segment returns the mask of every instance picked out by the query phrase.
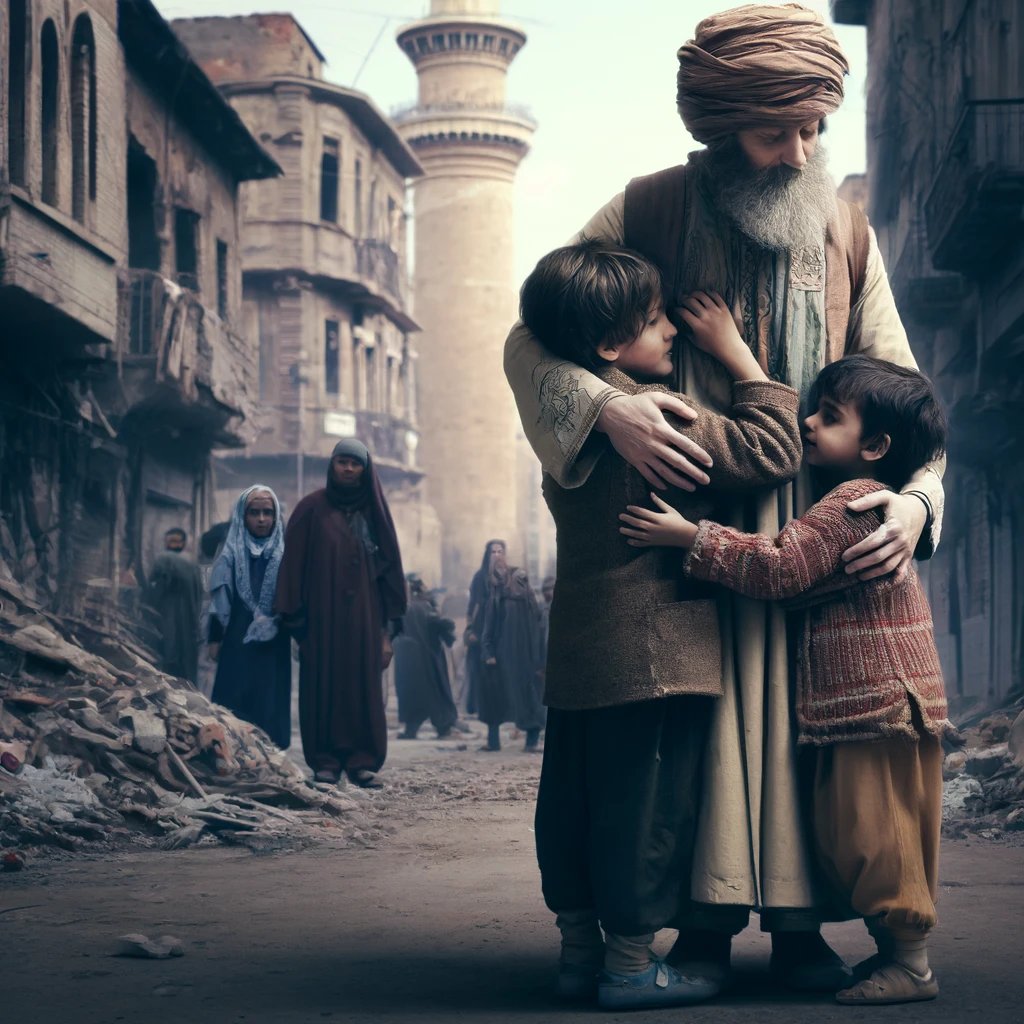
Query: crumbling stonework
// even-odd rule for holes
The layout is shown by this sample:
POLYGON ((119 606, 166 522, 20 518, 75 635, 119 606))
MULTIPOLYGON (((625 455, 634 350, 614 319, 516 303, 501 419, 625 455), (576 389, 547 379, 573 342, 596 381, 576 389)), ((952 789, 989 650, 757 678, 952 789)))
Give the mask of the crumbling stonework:
POLYGON ((1 93, 5 104, 0 146, 0 362, 0 556, 35 601, 79 617, 139 621, 139 589, 170 525, 195 533, 206 525, 212 504, 210 460, 213 447, 242 444, 252 429, 253 347, 241 334, 241 289, 237 207, 239 182, 280 172, 194 63, 149 0, 58 3, 52 0, 15 0, 0 11, 1 93))

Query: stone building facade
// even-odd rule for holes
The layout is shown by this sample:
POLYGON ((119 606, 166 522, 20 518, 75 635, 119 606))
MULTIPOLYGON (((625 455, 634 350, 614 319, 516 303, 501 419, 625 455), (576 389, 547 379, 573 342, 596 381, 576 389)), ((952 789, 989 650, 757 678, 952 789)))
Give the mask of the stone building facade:
POLYGON ((281 173, 187 53, 149 0, 11 0, 0 13, 0 167, 0 563, 32 597, 67 614, 112 616, 133 603, 169 526, 183 527, 193 537, 208 525, 212 509, 211 454, 214 447, 242 444, 251 423, 253 349, 241 333, 241 283, 237 204, 239 182, 281 173))
POLYGON ((938 643, 951 696, 963 706, 993 702, 1024 684, 1024 174, 1024 9, 1018 0, 937 0, 929 5, 908 0, 832 0, 833 17, 839 22, 866 26, 868 47, 868 213, 877 233, 898 306, 918 360, 940 389, 950 416, 951 436, 945 485, 947 504, 942 542, 934 558, 922 566, 932 605, 938 643))
POLYGON ((357 436, 369 446, 388 495, 407 568, 435 582, 440 576, 439 531, 436 515, 426 499, 423 470, 418 459, 417 351, 406 255, 405 181, 423 174, 420 163, 367 95, 323 80, 323 55, 294 18, 286 14, 180 20, 173 24, 196 58, 257 137, 271 149, 285 176, 245 187, 242 206, 244 323, 259 345, 257 434, 243 452, 229 453, 218 462, 218 485, 225 497, 258 480, 272 485, 287 506, 323 483, 331 449, 340 437, 357 436))
POLYGON ((513 257, 514 179, 535 127, 527 112, 506 103, 507 68, 526 41, 525 33, 499 16, 499 3, 486 0, 431 0, 429 17, 401 27, 396 40, 417 70, 418 100, 394 114, 399 130, 427 172, 414 182, 416 312, 423 329, 421 379, 422 458, 443 530, 443 579, 452 588, 465 587, 478 566, 485 541, 493 536, 507 539, 512 560, 522 565, 530 537, 529 516, 547 516, 542 504, 531 500, 523 479, 528 476, 534 497, 540 492, 534 458, 525 454, 512 395, 504 383, 502 345, 519 309, 513 257))

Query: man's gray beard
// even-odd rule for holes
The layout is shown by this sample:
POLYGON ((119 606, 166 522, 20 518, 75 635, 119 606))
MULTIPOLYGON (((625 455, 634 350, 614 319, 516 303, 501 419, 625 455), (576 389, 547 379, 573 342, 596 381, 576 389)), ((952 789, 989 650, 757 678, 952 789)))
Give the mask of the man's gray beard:
POLYGON ((762 248, 778 252, 798 250, 807 247, 819 248, 823 245, 826 227, 837 213, 836 187, 827 169, 827 153, 820 144, 801 171, 785 165, 755 170, 734 138, 720 147, 708 150, 702 162, 707 186, 718 210, 729 218, 741 232, 762 248))

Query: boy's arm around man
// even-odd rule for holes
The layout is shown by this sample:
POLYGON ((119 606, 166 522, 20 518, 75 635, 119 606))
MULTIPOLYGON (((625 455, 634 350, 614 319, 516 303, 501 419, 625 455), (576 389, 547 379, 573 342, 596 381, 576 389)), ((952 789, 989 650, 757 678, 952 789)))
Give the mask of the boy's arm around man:
POLYGON ((854 513, 847 506, 848 502, 885 488, 880 484, 866 479, 844 482, 810 508, 805 515, 789 523, 775 539, 759 534, 750 534, 706 520, 700 522, 684 568, 692 578, 720 584, 746 596, 762 600, 790 600, 803 606, 824 599, 838 591, 860 584, 856 576, 846 573, 842 556, 844 550, 868 536, 880 523, 878 511, 854 513))
POLYGON ((728 492, 747 491, 752 488, 776 486, 793 478, 799 471, 802 455, 802 442, 799 418, 799 398, 795 389, 771 380, 741 380, 733 383, 731 407, 728 414, 721 414, 699 405, 685 395, 677 395, 696 410, 696 419, 689 423, 670 420, 674 427, 708 452, 715 462, 706 471, 710 477, 709 490, 728 492))

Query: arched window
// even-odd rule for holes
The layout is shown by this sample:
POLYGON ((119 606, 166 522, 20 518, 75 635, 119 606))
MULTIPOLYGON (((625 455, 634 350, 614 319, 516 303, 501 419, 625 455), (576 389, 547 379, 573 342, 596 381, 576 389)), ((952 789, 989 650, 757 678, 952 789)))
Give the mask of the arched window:
POLYGON ((26 181, 25 161, 27 61, 27 0, 11 0, 9 7, 8 46, 8 152, 10 181, 14 184, 25 185, 26 181))
POLYGON ((51 205, 57 205, 57 169, 59 90, 59 49, 56 29, 52 20, 47 20, 41 29, 41 127, 40 140, 42 175, 41 190, 42 200, 51 205))
POLYGON ((87 201, 95 201, 96 195, 97 122, 95 42, 89 16, 82 14, 75 22, 72 38, 70 69, 72 170, 72 213, 75 219, 84 222, 87 201))

